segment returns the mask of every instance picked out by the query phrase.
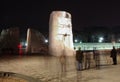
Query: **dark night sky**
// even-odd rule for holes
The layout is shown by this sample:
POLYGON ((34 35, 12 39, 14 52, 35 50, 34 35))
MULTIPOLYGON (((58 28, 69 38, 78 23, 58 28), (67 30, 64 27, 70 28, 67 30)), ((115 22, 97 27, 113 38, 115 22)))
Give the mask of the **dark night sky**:
POLYGON ((1 29, 8 26, 18 26, 22 29, 24 30, 25 29, 28 27, 31 27, 37 29, 41 31, 46 30, 48 31, 49 25, 49 17, 51 12, 55 10, 63 10, 68 12, 71 13, 72 17, 72 20, 73 30, 79 30, 85 27, 97 26, 102 27, 116 28, 119 29, 120 23, 120 3, 113 0, 114 1, 105 2, 105 0, 104 1, 94 0, 95 1, 90 0, 86 1, 87 0, 47 0, 49 1, 43 0, 44 1, 40 0, 38 2, 32 1, 28 0, 30 1, 23 0, 25 1, 19 0, 21 1, 15 0, 4 0, 4 2, 1 2, 1 9, 2 7, 0 14, 0 27, 1 29))

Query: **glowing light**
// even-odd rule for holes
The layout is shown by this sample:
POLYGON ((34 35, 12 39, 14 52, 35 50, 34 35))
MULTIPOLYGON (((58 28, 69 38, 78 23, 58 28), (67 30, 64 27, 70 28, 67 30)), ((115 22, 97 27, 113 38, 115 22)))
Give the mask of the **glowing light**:
POLYGON ((104 38, 102 37, 100 37, 98 42, 101 42, 99 43, 103 42, 104 38))
POLYGON ((100 40, 103 40, 105 38, 101 37, 100 36, 100 40))
POLYGON ((78 42, 78 40, 76 39, 73 41, 78 42))
POLYGON ((82 41, 79 42, 82 43, 82 41))
POLYGON ((23 47, 22 46, 20 43, 18 46, 19 49, 23 47))
POLYGON ((120 39, 118 39, 118 42, 120 42, 120 39))
POLYGON ((21 45, 26 47, 27 46, 27 42, 22 42, 20 43, 21 45))
POLYGON ((28 45, 26 41, 25 44, 26 47, 28 45))
POLYGON ((45 43, 48 43, 48 40, 46 38, 45 43))

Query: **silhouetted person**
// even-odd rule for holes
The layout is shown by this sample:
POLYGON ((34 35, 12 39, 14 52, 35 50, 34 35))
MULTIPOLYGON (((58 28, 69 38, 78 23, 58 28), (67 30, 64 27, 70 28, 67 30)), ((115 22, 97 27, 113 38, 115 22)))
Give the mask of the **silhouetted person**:
POLYGON ((116 65, 117 63, 117 51, 113 45, 113 49, 111 51, 111 55, 110 56, 113 60, 113 65, 116 65))
POLYGON ((80 47, 79 50, 76 51, 76 56, 77 66, 77 70, 80 70, 78 71, 82 70, 83 66, 82 68, 83 55, 83 51, 80 50, 80 47))

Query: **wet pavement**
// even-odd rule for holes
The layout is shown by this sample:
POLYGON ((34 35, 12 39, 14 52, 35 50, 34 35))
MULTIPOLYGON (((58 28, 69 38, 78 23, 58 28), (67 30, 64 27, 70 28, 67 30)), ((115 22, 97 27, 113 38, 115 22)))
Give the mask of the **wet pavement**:
MULTIPOLYGON (((83 69, 82 71, 78 71, 76 70, 76 66, 77 64, 74 56, 70 57, 66 57, 66 61, 62 63, 59 57, 55 57, 49 56, 50 57, 44 56, 31 56, 13 57, 8 56, 6 57, 1 57, 0 60, 0 71, 3 72, 9 72, 17 74, 20 74, 24 76, 28 76, 33 78, 37 80, 39 82, 119 82, 120 80, 120 75, 119 70, 120 72, 120 66, 119 62, 120 57, 118 57, 118 65, 112 65, 112 61, 110 57, 103 52, 101 52, 101 57, 100 55, 101 60, 100 63, 100 67, 98 68, 95 67, 95 61, 92 59, 90 63, 91 63, 91 68, 89 69, 85 69, 85 67, 83 64, 83 69)), ((25 81, 21 81, 19 82, 23 82, 25 81)), ((29 80, 28 82, 30 82, 29 80)))

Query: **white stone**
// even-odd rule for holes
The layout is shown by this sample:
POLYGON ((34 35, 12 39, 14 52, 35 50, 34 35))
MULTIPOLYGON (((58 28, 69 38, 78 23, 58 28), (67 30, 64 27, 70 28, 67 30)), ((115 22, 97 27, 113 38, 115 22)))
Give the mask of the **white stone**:
POLYGON ((68 56, 74 55, 73 54, 73 49, 74 51, 73 46, 73 38, 72 27, 71 20, 71 16, 68 12, 62 11, 53 11, 50 16, 49 25, 49 53, 52 55, 59 56, 63 54, 63 53, 68 56), (65 54, 64 52, 65 50, 65 54))
MULTIPOLYGON (((45 42, 45 37, 38 31, 34 29, 28 28, 27 33, 27 40, 26 53, 41 53, 42 51, 46 50, 47 46, 45 42)), ((46 52, 47 51, 45 51, 45 52, 46 52)))

